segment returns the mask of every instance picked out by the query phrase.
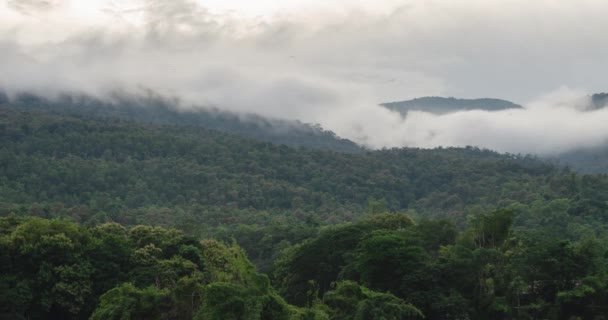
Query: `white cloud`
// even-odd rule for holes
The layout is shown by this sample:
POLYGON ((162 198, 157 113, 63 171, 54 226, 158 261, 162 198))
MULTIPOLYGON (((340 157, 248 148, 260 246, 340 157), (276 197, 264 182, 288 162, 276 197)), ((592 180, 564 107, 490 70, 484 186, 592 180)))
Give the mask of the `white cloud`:
POLYGON ((492 113, 475 111, 438 116, 414 112, 406 120, 396 113, 378 107, 377 103, 430 95, 507 98, 522 102, 562 86, 582 88, 588 91, 601 91, 608 66, 608 42, 602 41, 608 22, 604 17, 608 4, 604 1, 447 1, 386 1, 383 7, 366 2, 361 6, 307 6, 304 11, 298 6, 273 11, 272 18, 240 15, 218 9, 210 10, 193 1, 183 0, 76 1, 54 0, 47 8, 38 0, 28 0, 29 9, 17 8, 8 2, 0 4, 0 85, 11 90, 36 90, 48 93, 80 90, 100 95, 112 89, 135 90, 142 87, 178 97, 190 104, 212 105, 227 110, 242 111, 319 123, 343 136, 374 147, 401 146, 477 145, 502 151, 550 153, 586 144, 603 143, 608 133, 597 123, 608 120, 604 111, 585 112, 575 108, 563 90, 554 98, 544 98, 525 109, 492 113))

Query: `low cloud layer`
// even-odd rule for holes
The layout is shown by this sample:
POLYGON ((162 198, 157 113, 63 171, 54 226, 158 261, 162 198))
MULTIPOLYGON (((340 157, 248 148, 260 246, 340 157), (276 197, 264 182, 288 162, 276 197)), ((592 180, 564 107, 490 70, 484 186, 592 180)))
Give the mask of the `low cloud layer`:
POLYGON ((318 123, 342 136, 372 147, 414 146, 423 147, 475 145, 505 152, 550 154, 605 143, 608 136, 608 110, 584 110, 586 92, 606 91, 605 76, 608 70, 608 43, 603 40, 608 21, 604 16, 608 6, 605 1, 475 1, 387 1, 381 10, 347 5, 339 9, 276 12, 273 16, 245 17, 236 13, 219 13, 194 1, 170 0, 91 1, 94 5, 86 6, 77 0, 29 1, 0 1, 0 86, 13 93, 24 90, 53 95, 59 92, 84 92, 102 97, 113 90, 136 92, 149 89, 163 95, 178 97, 185 107, 196 105, 318 123), (405 118, 377 104, 429 95, 505 98, 525 105, 525 109, 494 112, 472 111, 441 115, 413 111, 405 118))

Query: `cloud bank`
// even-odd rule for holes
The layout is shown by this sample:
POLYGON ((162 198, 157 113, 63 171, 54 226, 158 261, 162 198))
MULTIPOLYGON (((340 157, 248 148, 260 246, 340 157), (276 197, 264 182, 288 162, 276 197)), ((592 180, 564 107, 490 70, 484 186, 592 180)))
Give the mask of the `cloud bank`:
POLYGON ((608 114, 605 110, 585 110, 585 92, 605 91, 605 76, 608 69, 608 42, 603 41, 603 30, 608 30, 607 3, 603 1, 476 1, 386 1, 381 11, 349 4, 329 9, 275 12, 272 16, 245 16, 234 12, 218 13, 198 2, 186 0, 71 1, 67 0, 10 0, 0 4, 0 86, 10 93, 26 90, 53 96, 59 92, 84 92, 101 97, 114 90, 137 92, 150 89, 162 95, 179 97, 185 107, 195 105, 318 123, 344 137, 373 148, 406 146, 423 147, 475 145, 504 152, 550 154, 606 143, 608 114), (469 111, 438 116, 414 111, 405 118, 377 104, 429 95, 506 98, 525 105, 524 109, 495 112, 469 111))

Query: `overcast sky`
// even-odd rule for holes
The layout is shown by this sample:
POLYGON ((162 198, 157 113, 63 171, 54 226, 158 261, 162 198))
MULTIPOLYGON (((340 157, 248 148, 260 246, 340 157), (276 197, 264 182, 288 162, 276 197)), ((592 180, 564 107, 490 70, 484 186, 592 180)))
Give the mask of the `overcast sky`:
POLYGON ((603 110, 592 112, 582 110, 586 93, 607 91, 608 49, 605 33, 608 28, 608 2, 585 0, 572 1, 394 0, 357 1, 335 0, 268 0, 248 1, 226 0, 0 0, 0 85, 9 91, 34 90, 50 94, 60 91, 81 91, 101 95, 114 89, 131 90, 152 89, 162 94, 180 97, 187 104, 210 105, 228 110, 249 112, 319 123, 343 136, 372 147, 401 146, 475 145, 511 152, 555 153, 581 146, 592 146, 606 142, 608 115, 603 110), (526 109, 492 113, 475 111, 441 116, 418 113, 405 118, 379 107, 378 103, 431 95, 502 98, 526 105, 526 109))

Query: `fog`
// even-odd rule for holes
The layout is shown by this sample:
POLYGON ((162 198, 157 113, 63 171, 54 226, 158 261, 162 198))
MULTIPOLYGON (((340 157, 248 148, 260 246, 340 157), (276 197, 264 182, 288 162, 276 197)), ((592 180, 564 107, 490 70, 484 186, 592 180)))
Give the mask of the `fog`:
POLYGON ((22 91, 31 91, 51 97, 62 92, 84 92, 101 98, 116 90, 136 93, 151 90, 165 96, 179 98, 184 108, 203 107, 318 123, 341 136, 373 148, 406 146, 424 147, 472 145, 512 153, 554 154, 581 147, 591 147, 606 143, 608 136, 608 110, 587 110, 589 93, 608 90, 605 79, 608 69, 608 42, 602 40, 608 27, 606 1, 438 1, 380 1, 375 5, 354 5, 340 1, 339 5, 284 9, 260 16, 205 7, 203 2, 172 0, 90 1, 46 0, 0 1, 0 86, 10 94, 22 91), (491 97, 512 100, 525 108, 495 112, 471 111, 439 115, 411 111, 407 117, 380 107, 378 103, 408 99, 421 96, 491 97))

